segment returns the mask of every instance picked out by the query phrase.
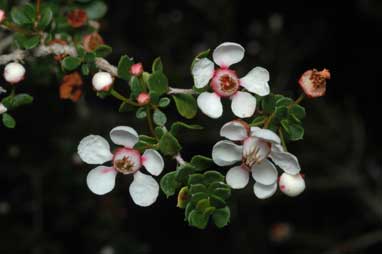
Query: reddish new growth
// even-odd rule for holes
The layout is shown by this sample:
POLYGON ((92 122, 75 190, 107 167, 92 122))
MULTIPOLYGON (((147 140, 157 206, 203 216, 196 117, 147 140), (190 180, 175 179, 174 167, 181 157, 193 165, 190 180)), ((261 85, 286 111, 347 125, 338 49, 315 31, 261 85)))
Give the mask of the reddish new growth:
POLYGON ((330 79, 331 77, 329 70, 325 69, 324 68, 321 72, 315 69, 311 70, 309 70, 304 73, 301 77, 299 81, 299 83, 305 94, 310 98, 314 98, 319 97, 325 95, 326 89, 326 80, 330 79))
POLYGON ((82 42, 84 49, 88 52, 94 51, 95 49, 104 44, 104 41, 100 34, 96 32, 89 34, 84 36, 83 38, 83 42, 82 42))
POLYGON ((129 71, 131 75, 136 76, 140 76, 143 72, 143 67, 142 63, 138 63, 134 64, 131 66, 129 71))
POLYGON ((78 28, 84 26, 88 19, 87 14, 84 10, 80 9, 75 9, 71 11, 70 11, 67 16, 67 21, 70 26, 74 28, 78 28))
MULTIPOLYGON (((60 39, 54 39, 50 41, 49 41, 48 45, 59 44, 59 45, 63 45, 64 46, 69 44, 65 41, 60 39)), ((54 58, 56 61, 60 61, 64 59, 66 55, 67 54, 58 54, 54 56, 54 58)))
POLYGON ((82 94, 82 88, 83 82, 81 76, 78 72, 75 72, 64 76, 63 80, 60 87, 60 98, 63 99, 69 99, 73 101, 73 102, 77 102, 80 98, 82 94))

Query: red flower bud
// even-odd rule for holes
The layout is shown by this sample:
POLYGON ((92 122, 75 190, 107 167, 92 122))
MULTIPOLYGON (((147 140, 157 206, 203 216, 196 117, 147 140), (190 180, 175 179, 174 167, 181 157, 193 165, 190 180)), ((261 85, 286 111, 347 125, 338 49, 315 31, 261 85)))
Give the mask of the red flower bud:
POLYGON ((80 9, 75 9, 71 11, 70 11, 67 16, 67 21, 71 27, 76 28, 82 27, 87 21, 88 17, 87 18, 87 14, 84 10, 80 9))
POLYGON ((0 23, 1 23, 6 19, 6 15, 4 10, 0 9, 0 23))
POLYGON ((130 68, 130 74, 134 76, 140 76, 143 72, 143 68, 142 63, 135 63, 137 64, 133 64, 130 68))
POLYGON ((139 105, 145 105, 149 103, 151 98, 150 99, 150 95, 148 93, 144 92, 140 93, 137 97, 137 101, 139 105))
POLYGON ((310 98, 314 98, 319 97, 325 95, 326 89, 326 80, 331 78, 331 76, 329 70, 325 69, 321 70, 323 71, 318 71, 316 69, 310 70, 309 70, 304 73, 301 77, 299 81, 299 83, 305 94, 310 98))

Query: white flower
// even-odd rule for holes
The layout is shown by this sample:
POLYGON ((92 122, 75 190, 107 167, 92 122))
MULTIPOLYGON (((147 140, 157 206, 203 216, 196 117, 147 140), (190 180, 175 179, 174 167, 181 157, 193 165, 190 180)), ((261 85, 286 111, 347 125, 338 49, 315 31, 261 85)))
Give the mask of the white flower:
POLYGON ((7 112, 7 108, 3 105, 5 104, 0 103, 0 115, 6 112, 7 112))
POLYGON ((110 138, 115 144, 121 146, 112 153, 110 151, 110 147, 108 143, 103 137, 96 135, 90 135, 82 139, 78 147, 78 154, 83 161, 89 164, 102 164, 108 161, 112 161, 112 167, 103 166, 99 166, 91 170, 87 176, 87 184, 90 190, 94 193, 100 195, 106 194, 114 188, 116 176, 118 172, 125 174, 133 174, 134 179, 129 188, 129 191, 134 203, 140 206, 149 206, 155 202, 159 193, 159 185, 153 177, 145 174, 140 171, 143 165, 150 174, 157 176, 163 171, 164 163, 162 156, 156 150, 146 149, 142 156, 138 150, 133 149, 139 138, 137 133, 133 128, 126 126, 114 127, 110 132, 110 138))
POLYGON ((25 70, 24 66, 19 63, 15 62, 11 62, 13 63, 9 63, 5 66, 4 73, 4 79, 8 82, 12 84, 15 84, 23 80, 25 75, 26 70, 25 70))
POLYGON ((223 108, 220 97, 230 98, 232 101, 231 108, 236 117, 245 118, 251 117, 254 113, 256 108, 256 98, 247 92, 239 91, 240 86, 255 94, 262 96, 268 95, 270 91, 268 83, 269 79, 269 72, 265 69, 261 67, 255 67, 243 78, 239 79, 235 71, 229 69, 230 66, 243 60, 245 50, 242 46, 236 43, 226 42, 217 47, 213 53, 213 61, 221 68, 215 69, 213 62, 207 58, 197 59, 192 69, 192 73, 196 88, 203 88, 209 83, 213 91, 212 93, 208 92, 204 92, 199 95, 197 99, 197 104, 203 113, 212 118, 219 118, 223 112, 223 108))
POLYGON ((110 73, 106 72, 98 72, 93 76, 92 81, 93 86, 96 91, 108 91, 112 85, 113 83, 113 78, 110 73))
MULTIPOLYGON (((276 192, 277 188, 278 173, 274 163, 286 172, 282 175, 283 183, 280 187, 281 191, 290 196, 295 196, 299 194, 303 191, 302 184, 303 180, 299 173, 301 169, 296 157, 290 153, 284 151, 280 143, 280 137, 270 130, 253 127, 250 128, 248 124, 242 121, 235 120, 225 124, 221 129, 220 134, 222 136, 232 141, 226 140, 220 141, 214 145, 212 153, 213 161, 220 166, 226 166, 235 164, 237 162, 241 162, 241 166, 234 166, 227 172, 226 179, 227 184, 236 189, 244 188, 248 184, 250 172, 255 181, 254 188, 254 194, 261 199, 269 198, 276 192), (241 145, 235 144, 233 141, 240 141, 241 145), (298 189, 292 185, 299 185, 298 189), (269 158, 274 162, 272 164, 269 158)), ((304 188, 306 183, 303 183, 304 188)))

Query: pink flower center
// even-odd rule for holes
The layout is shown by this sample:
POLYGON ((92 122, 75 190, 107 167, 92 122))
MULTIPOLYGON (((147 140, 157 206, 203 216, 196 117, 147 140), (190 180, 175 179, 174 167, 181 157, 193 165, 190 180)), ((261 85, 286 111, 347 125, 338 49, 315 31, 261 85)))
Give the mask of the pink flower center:
POLYGON ((113 157, 113 165, 114 169, 123 174, 130 174, 135 172, 140 169, 142 165, 140 152, 137 150, 123 147, 116 150, 113 157))
POLYGON ((239 88, 240 82, 235 72, 236 71, 231 70, 227 68, 228 69, 218 69, 216 70, 211 82, 211 87, 214 91, 214 92, 223 97, 229 97, 236 93, 239 88))

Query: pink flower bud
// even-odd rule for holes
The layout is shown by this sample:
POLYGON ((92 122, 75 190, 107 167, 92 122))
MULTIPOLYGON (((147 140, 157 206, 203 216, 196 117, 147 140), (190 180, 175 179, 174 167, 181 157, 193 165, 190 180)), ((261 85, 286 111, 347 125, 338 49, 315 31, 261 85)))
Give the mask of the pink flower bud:
POLYGON ((284 173, 280 176, 279 181, 279 187, 281 191, 282 192, 288 196, 293 197, 300 195, 305 189, 305 182, 303 176, 300 174, 292 175, 285 173, 284 173))
POLYGON ((16 62, 12 62, 7 64, 4 70, 4 79, 8 82, 12 84, 14 84, 18 83, 24 79, 26 70, 25 69, 21 64, 16 62))
POLYGON ((134 76, 140 76, 143 72, 143 68, 142 63, 135 63, 137 64, 133 64, 130 69, 130 74, 134 76))
POLYGON ((326 80, 331 78, 331 76, 329 70, 325 69, 321 70, 323 71, 318 71, 316 69, 310 70, 309 70, 304 73, 301 77, 299 81, 299 83, 304 92, 307 96, 309 98, 316 98, 325 95, 326 89, 326 80))
POLYGON ((148 93, 144 92, 143 92, 139 94, 137 98, 137 101, 139 105, 145 105, 149 103, 151 98, 150 99, 150 95, 148 93))
POLYGON ((5 11, 1 9, 0 10, 0 23, 2 23, 5 19, 6 18, 5 11))
POLYGON ((7 112, 7 108, 1 103, 0 104, 0 115, 6 112, 7 112))
POLYGON ((113 78, 110 73, 106 72, 97 72, 93 77, 92 82, 93 86, 96 91, 108 91, 111 87, 113 83, 113 78))

